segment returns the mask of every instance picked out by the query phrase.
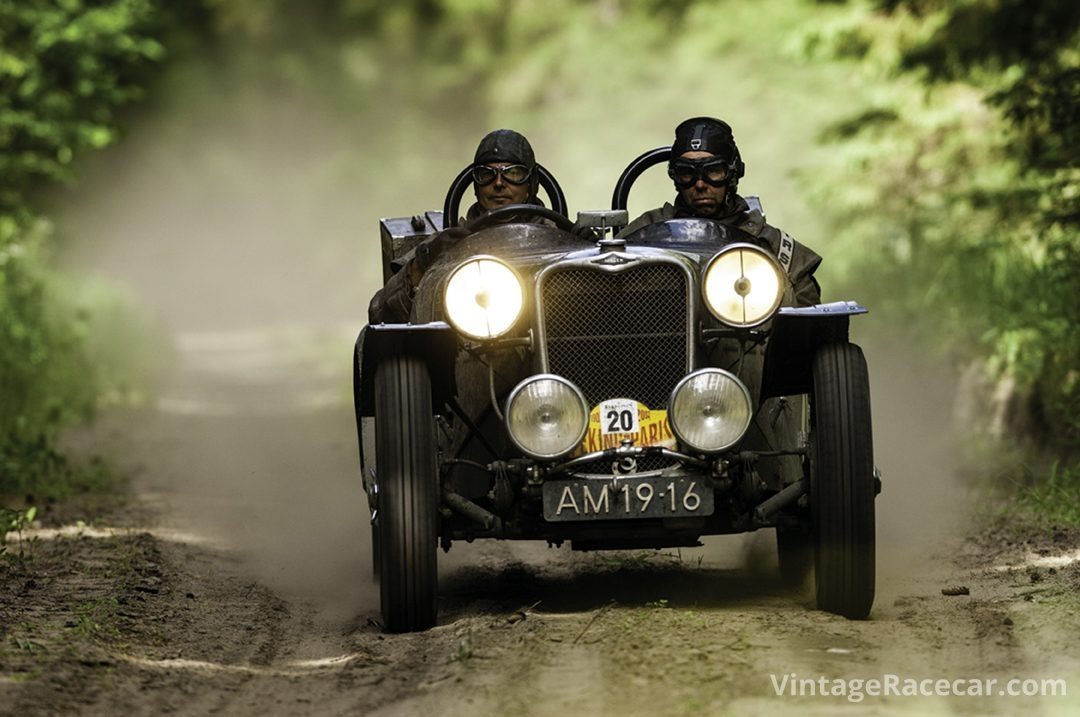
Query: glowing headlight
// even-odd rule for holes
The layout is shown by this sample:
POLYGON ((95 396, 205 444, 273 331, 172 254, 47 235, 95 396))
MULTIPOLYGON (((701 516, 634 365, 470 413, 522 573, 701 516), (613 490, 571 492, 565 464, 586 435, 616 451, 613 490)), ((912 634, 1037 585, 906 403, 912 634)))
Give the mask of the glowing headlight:
POLYGON ((736 244, 724 249, 711 260, 705 272, 703 286, 705 300, 708 307, 715 316, 726 324, 739 327, 755 326, 769 319, 779 306, 783 293, 782 272, 776 261, 762 249, 748 244, 736 244))
POLYGON ((446 315, 452 325, 459 331, 474 339, 490 339, 501 335, 512 327, 521 313, 523 304, 523 292, 521 284, 513 270, 498 259, 483 256, 471 259, 460 265, 451 273, 446 286, 444 297, 446 315))
POLYGON ((564 378, 550 374, 540 374, 527 379, 516 386, 509 396, 505 416, 509 434, 514 443, 526 454, 535 458, 554 458, 569 452, 581 442, 588 427, 589 411, 583 395, 578 388, 564 378))
POLYGON ((676 387, 672 394, 669 416, 670 425, 676 436, 685 444, 696 450, 707 453, 718 452, 729 448, 742 438, 750 424, 752 409, 748 390, 734 375, 721 369, 705 368, 688 375, 676 387))

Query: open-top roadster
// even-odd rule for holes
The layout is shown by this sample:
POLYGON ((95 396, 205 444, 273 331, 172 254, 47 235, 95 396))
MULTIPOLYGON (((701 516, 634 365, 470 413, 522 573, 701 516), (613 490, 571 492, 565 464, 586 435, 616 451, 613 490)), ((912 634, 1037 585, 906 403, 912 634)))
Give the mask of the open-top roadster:
MULTIPOLYGON (((859 347, 848 341, 849 317, 866 311, 852 301, 792 308, 792 285, 774 253, 752 236, 706 219, 677 219, 654 224, 621 239, 607 237, 606 229, 627 224, 626 203, 631 186, 644 169, 669 157, 665 147, 635 158, 618 181, 611 211, 584 213, 578 221, 597 226, 596 239, 572 232, 561 191, 551 175, 539 167, 553 209, 517 204, 482 216, 469 235, 439 256, 417 287, 411 323, 367 325, 356 342, 355 393, 364 483, 370 506, 376 571, 380 579, 383 626, 390 631, 418 631, 434 624, 437 616, 437 547, 479 538, 544 540, 585 550, 695 546, 701 536, 775 528, 781 573, 795 584, 814 574, 818 607, 853 618, 867 617, 874 597, 874 498, 880 487, 874 468, 867 364, 859 347)), ((388 277, 419 243, 454 219, 469 179, 463 171, 448 193, 443 212, 382 221, 384 271, 388 277)))

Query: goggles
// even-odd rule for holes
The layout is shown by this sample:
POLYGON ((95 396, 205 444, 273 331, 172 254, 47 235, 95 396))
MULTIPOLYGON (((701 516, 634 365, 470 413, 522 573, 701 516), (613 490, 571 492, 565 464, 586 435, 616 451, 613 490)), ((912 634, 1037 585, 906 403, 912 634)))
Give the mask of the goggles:
POLYGON ((714 187, 722 186, 731 174, 732 164, 721 157, 707 157, 693 160, 679 158, 669 162, 668 173, 678 190, 684 190, 694 185, 699 179, 714 187))
POLYGON ((497 176, 501 176, 504 182, 514 185, 522 185, 529 181, 532 169, 522 164, 512 164, 504 167, 496 167, 485 165, 477 165, 472 168, 472 177, 475 184, 479 186, 485 186, 495 181, 497 176))

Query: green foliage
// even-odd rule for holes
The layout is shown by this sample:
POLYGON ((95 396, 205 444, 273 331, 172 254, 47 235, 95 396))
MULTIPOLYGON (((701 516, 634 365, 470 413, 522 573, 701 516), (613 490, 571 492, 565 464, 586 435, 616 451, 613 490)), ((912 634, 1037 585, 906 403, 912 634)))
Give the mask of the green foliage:
POLYGON ((108 596, 77 604, 74 609, 75 619, 70 628, 74 634, 81 638, 106 641, 116 639, 119 635, 118 621, 119 601, 115 596, 108 596))
POLYGON ((155 0, 59 0, 0 0, 0 492, 59 496, 76 487, 97 484, 101 473, 95 468, 80 476, 53 447, 59 427, 90 416, 103 389, 99 367, 87 343, 98 319, 94 302, 74 300, 64 278, 52 270, 49 252, 51 224, 37 215, 31 204, 35 190, 47 182, 66 181, 73 177, 73 161, 85 151, 102 148, 117 140, 119 108, 139 97, 149 67, 164 56, 164 47, 155 37, 155 0))
POLYGON ((1028 476, 1027 480, 1017 483, 1017 501, 1020 506, 1028 510, 1045 525, 1063 524, 1080 527, 1080 464, 1063 466, 1058 462, 1054 462, 1048 474, 1037 477, 1028 476))
POLYGON ((21 232, 17 222, 0 216, 0 364, 3 368, 0 390, 5 399, 0 407, 0 429, 4 435, 19 441, 29 440, 42 432, 42 427, 59 425, 72 419, 84 417, 92 407, 93 387, 82 382, 89 368, 81 349, 86 327, 83 316, 69 307, 60 307, 51 302, 53 275, 50 270, 45 246, 49 232, 48 224, 40 220, 21 232))
POLYGON ((894 320, 917 326, 960 361, 983 360, 995 376, 1011 376, 1029 400, 1023 430, 1048 449, 1080 450, 1080 314, 1074 297, 1080 296, 1080 275, 1075 270, 1080 253, 1080 122, 1080 6, 1061 0, 1035 2, 974 0, 958 3, 913 0, 881 3, 885 13, 857 3, 837 25, 811 34, 804 47, 814 58, 849 58, 847 34, 856 33, 864 47, 858 70, 881 89, 821 136, 836 147, 825 176, 814 176, 814 188, 831 216, 842 251, 845 279, 850 283, 870 275, 880 279, 870 300, 894 320))
MULTIPOLYGON (((924 40, 905 49, 901 66, 925 71, 931 79, 966 81, 987 91, 989 104, 1000 109, 1010 132, 1011 148, 1025 169, 1048 174, 1049 185, 1040 188, 1051 196, 1055 218, 1076 225, 1080 220, 1080 194, 1076 170, 1080 167, 1080 45, 1080 5, 1069 0, 998 0, 972 0, 936 8, 937 29, 924 40)), ((923 12, 935 4, 914 0, 896 6, 919 6, 923 12)))
POLYGON ((0 507, 0 557, 18 567, 25 567, 27 562, 32 559, 34 541, 23 541, 23 531, 31 525, 35 518, 38 509, 32 506, 25 510, 17 511, 0 507), (7 544, 7 537, 8 533, 15 533, 17 538, 17 553, 10 553, 7 544))
POLYGON ((25 212, 29 191, 42 180, 69 180, 72 176, 72 160, 87 149, 99 149, 114 142, 117 135, 116 109, 141 96, 147 62, 163 59, 164 46, 146 32, 156 4, 153 0, 112 0, 108 2, 25 0, 0 1, 0 150, 0 215, 19 215, 25 212))
POLYGON ((1066 527, 1080 527, 1080 464, 1055 461, 1048 467, 1032 467, 1031 463, 1005 457, 1004 461, 1008 467, 999 477, 983 510, 986 518, 1021 531, 1029 529, 1051 531, 1066 527))
POLYGON ((88 411, 91 406, 86 395, 89 386, 77 380, 84 375, 85 364, 79 351, 78 327, 66 325, 54 317, 48 298, 49 273, 44 255, 43 235, 48 229, 41 221, 24 230, 12 218, 0 216, 0 397, 0 494, 25 493, 25 489, 38 483, 49 484, 67 470, 66 463, 52 446, 56 428, 77 413, 88 411), (77 393, 69 396, 64 389, 72 385, 77 393))
POLYGON ((111 472, 102 464, 73 465, 56 447, 57 432, 64 426, 89 419, 101 404, 139 401, 139 388, 152 380, 136 371, 133 358, 146 343, 140 319, 117 292, 85 282, 77 283, 51 269, 46 245, 50 237, 49 223, 39 220, 22 230, 11 218, 0 217, 0 428, 0 494, 54 500, 81 491, 98 490, 111 482, 111 472))

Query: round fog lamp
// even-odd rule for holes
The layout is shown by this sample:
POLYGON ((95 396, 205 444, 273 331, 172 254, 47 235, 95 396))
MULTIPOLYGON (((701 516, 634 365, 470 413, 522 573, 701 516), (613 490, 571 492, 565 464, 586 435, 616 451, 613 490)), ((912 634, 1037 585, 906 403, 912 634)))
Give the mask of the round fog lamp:
POLYGON ((784 286, 782 270, 776 261, 761 248, 748 244, 736 244, 725 248, 710 260, 704 274, 703 287, 705 302, 712 313, 720 320, 729 325, 737 327, 750 327, 762 323, 772 316, 780 305, 784 286))
POLYGON ((542 374, 528 378, 513 389, 508 399, 505 413, 507 429, 512 440, 524 453, 534 458, 547 459, 556 458, 573 450, 582 440, 588 427, 589 412, 584 396, 578 388, 562 377, 550 374, 542 374))
POLYGON ((676 387, 672 394, 669 419, 672 430, 682 442, 693 449, 705 453, 713 453, 728 449, 740 440, 748 428, 752 417, 751 401, 748 390, 740 380, 732 374, 721 369, 705 368, 686 376, 676 387))
POLYGON ((445 313, 450 323, 460 332, 471 338, 481 340, 495 338, 509 331, 520 316, 524 300, 522 285, 514 271, 501 261, 492 257, 475 257, 460 265, 451 273, 446 285, 444 297, 445 313))

